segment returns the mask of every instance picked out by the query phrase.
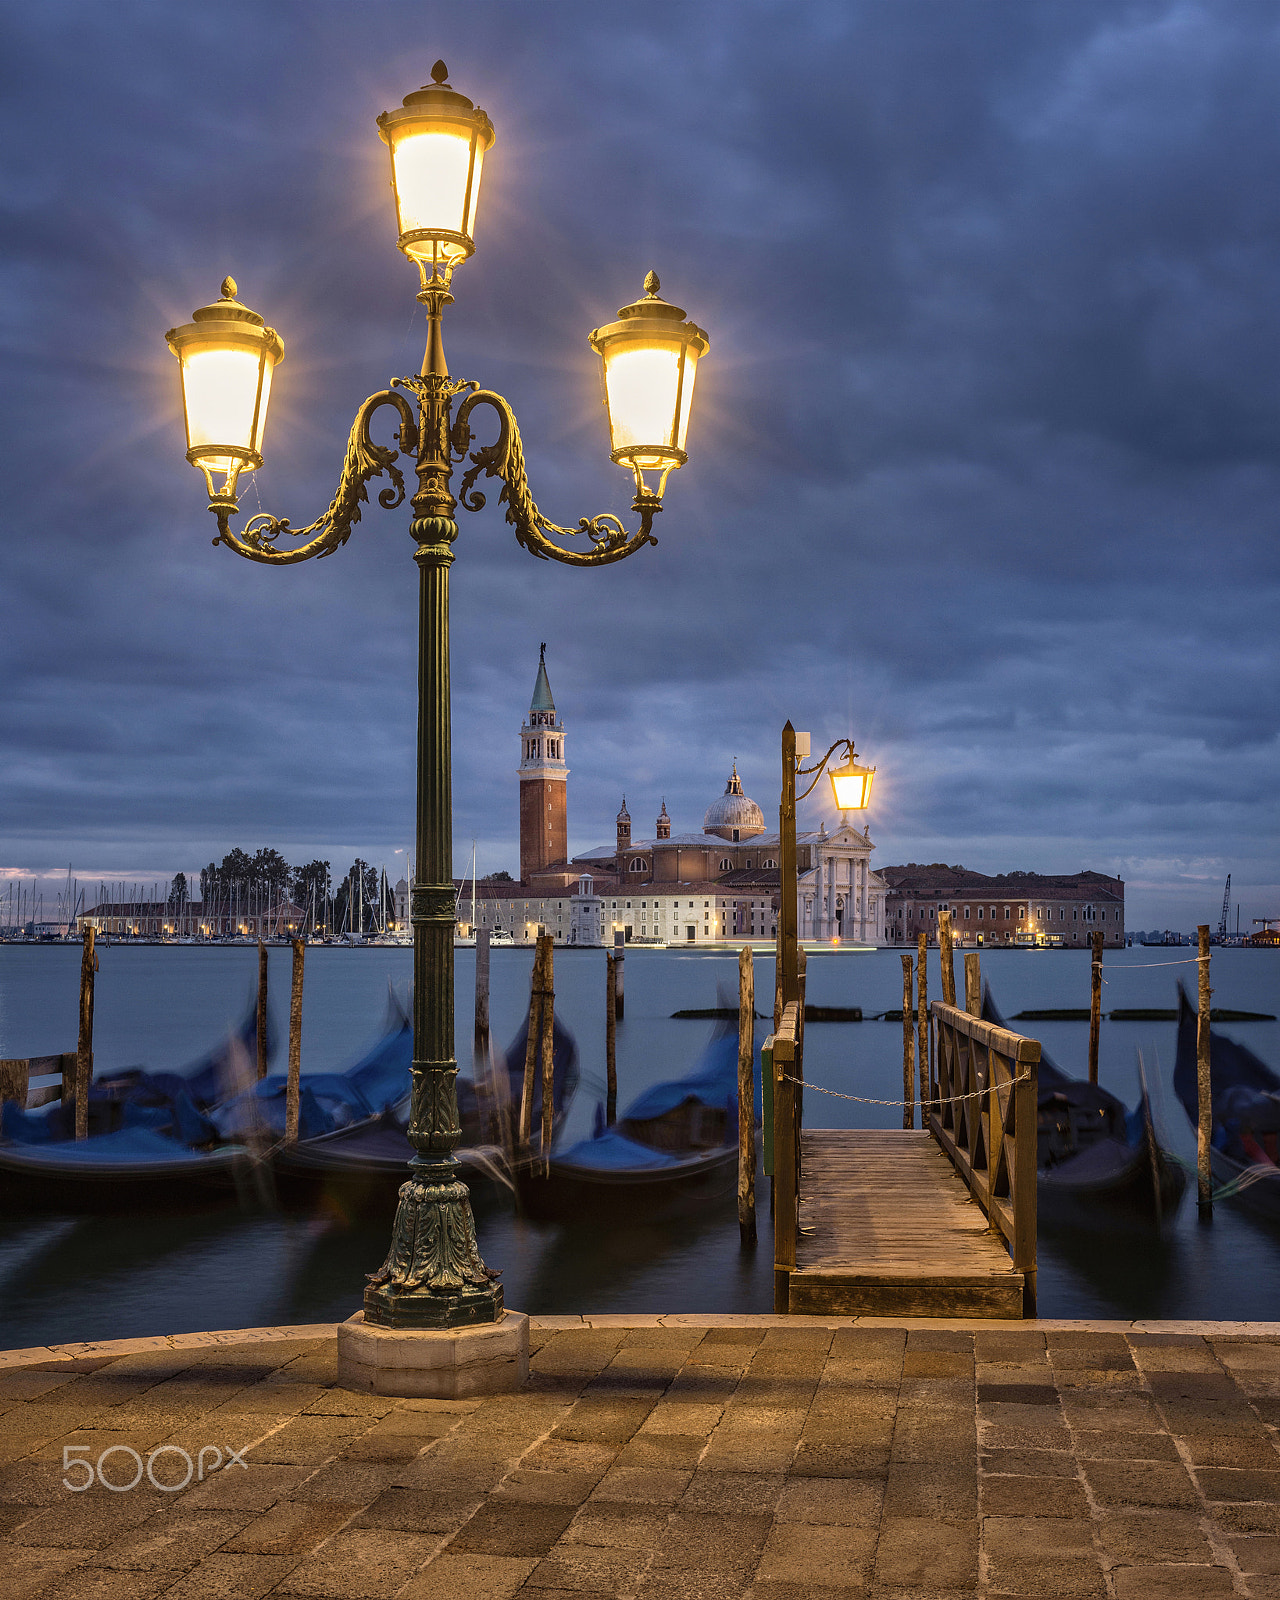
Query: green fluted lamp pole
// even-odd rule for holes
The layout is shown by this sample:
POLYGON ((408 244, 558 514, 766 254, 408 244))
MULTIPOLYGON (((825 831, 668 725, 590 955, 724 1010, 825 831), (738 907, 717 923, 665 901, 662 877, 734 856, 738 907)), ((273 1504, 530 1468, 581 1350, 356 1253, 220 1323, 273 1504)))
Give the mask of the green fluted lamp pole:
POLYGON ((327 512, 304 529, 262 513, 236 532, 239 475, 262 466, 262 442, 273 372, 285 353, 278 334, 238 300, 234 279, 224 279, 221 297, 165 336, 180 364, 189 462, 204 474, 220 543, 249 560, 279 566, 330 554, 346 542, 361 513, 371 478, 388 476, 378 504, 392 510, 406 497, 400 455, 413 455, 418 486, 410 501, 419 593, 416 867, 411 893, 414 960, 412 1099, 408 1138, 415 1151, 400 1197, 390 1248, 364 1293, 365 1322, 385 1328, 448 1329, 495 1322, 503 1315, 502 1287, 479 1253, 468 1193, 454 1152, 460 1140, 454 1049, 454 895, 452 863, 449 574, 458 532, 455 509, 481 510, 486 498, 475 486, 481 475, 501 479, 506 520, 530 554, 578 566, 600 566, 623 559, 651 542, 668 474, 686 462, 685 445, 697 363, 710 346, 706 334, 658 296, 659 280, 650 272, 642 298, 620 310, 617 321, 592 332, 588 341, 601 357, 612 460, 633 473, 639 527, 631 533, 609 512, 564 528, 545 518, 530 494, 520 433, 512 408, 500 394, 449 377, 441 331, 454 270, 474 252, 474 221, 484 161, 495 140, 489 116, 448 84, 445 64, 436 62, 431 81, 377 121, 389 149, 401 249, 418 266, 429 337, 421 370, 368 397, 355 415, 339 485, 327 512), (395 449, 373 442, 370 421, 385 406, 398 413, 395 449), (470 418, 483 405, 495 415, 497 438, 474 450, 470 418), (454 466, 469 460, 456 498, 450 489, 454 466), (577 536, 588 546, 576 551, 556 541, 577 536))

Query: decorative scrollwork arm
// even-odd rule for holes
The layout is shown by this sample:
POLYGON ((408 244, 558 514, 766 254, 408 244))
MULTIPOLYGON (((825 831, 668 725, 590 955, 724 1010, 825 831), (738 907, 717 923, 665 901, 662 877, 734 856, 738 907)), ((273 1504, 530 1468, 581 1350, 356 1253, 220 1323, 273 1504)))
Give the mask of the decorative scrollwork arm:
POLYGON ((609 512, 581 519, 575 529, 552 523, 535 504, 529 488, 520 431, 510 404, 495 391, 477 390, 460 403, 451 433, 451 453, 459 462, 466 457, 474 438, 468 421, 475 406, 488 405, 498 417, 499 433, 495 442, 469 454, 473 465, 461 479, 459 502, 469 511, 479 511, 486 503, 485 495, 474 487, 480 475, 500 478, 503 484, 499 499, 506 504, 506 521, 514 527, 518 542, 535 556, 581 566, 607 565, 624 558, 645 545, 658 543, 651 531, 653 520, 662 507, 658 496, 640 492, 632 506, 642 516, 638 531, 629 535, 619 518, 609 512), (548 533, 566 538, 586 533, 594 548, 583 551, 568 550, 547 537, 548 533))
POLYGON ((400 452, 410 453, 417 449, 418 430, 411 403, 401 394, 386 389, 369 397, 360 407, 353 422, 338 488, 326 513, 306 527, 294 529, 288 520, 262 514, 252 517, 239 535, 230 529, 229 518, 237 513, 234 505, 212 502, 210 508, 217 516, 219 533, 212 543, 222 543, 247 559, 275 565, 293 564, 316 556, 327 556, 346 542, 361 516, 361 507, 368 499, 366 485, 370 479, 387 473, 392 483, 378 494, 378 503, 385 509, 393 509, 405 500, 404 476, 394 464, 400 452), (401 417, 396 449, 375 444, 368 429, 373 415, 383 405, 393 407, 401 417), (283 534, 308 541, 294 548, 277 549, 274 541, 283 534))

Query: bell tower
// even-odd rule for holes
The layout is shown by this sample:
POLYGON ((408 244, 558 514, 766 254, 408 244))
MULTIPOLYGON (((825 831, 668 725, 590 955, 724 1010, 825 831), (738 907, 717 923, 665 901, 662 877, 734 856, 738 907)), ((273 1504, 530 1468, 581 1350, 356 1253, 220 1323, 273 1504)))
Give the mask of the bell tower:
POLYGON ((545 643, 543 643, 528 718, 521 730, 522 756, 518 772, 520 800, 520 874, 522 882, 551 865, 567 860, 567 778, 569 771, 564 760, 564 728, 557 715, 545 667, 545 643))

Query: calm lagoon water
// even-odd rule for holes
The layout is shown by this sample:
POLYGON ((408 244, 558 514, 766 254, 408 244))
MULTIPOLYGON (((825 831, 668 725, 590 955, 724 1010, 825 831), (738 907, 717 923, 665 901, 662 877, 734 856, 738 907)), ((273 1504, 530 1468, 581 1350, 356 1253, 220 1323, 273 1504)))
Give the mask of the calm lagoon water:
MULTIPOLYGON (((343 1318, 359 1308, 364 1278, 385 1254, 388 1225, 349 1225, 337 1217, 222 1212, 118 1218, 0 1217, 0 1348, 51 1342, 343 1318)), ((741 1253, 733 1204, 695 1223, 609 1230, 545 1228, 499 1212, 478 1218, 484 1257, 503 1272, 507 1304, 530 1313, 633 1311, 769 1311, 772 1294, 770 1251, 741 1253)), ((1192 1188, 1166 1238, 1041 1234, 1039 1304, 1043 1316, 1280 1319, 1280 1229, 1253 1220, 1234 1203, 1219 1204, 1212 1225, 1198 1223, 1192 1188)), ((242 1015, 257 977, 253 948, 102 947, 96 993, 95 1054, 99 1072, 132 1065, 176 1067, 201 1053, 242 1015)), ((736 1000, 736 954, 630 949, 626 965, 626 1015, 617 1032, 621 1106, 648 1084, 686 1071, 709 1036, 710 1023, 671 1020, 675 1009, 736 1000)), ((303 1071, 341 1068, 379 1033, 389 983, 405 994, 412 964, 407 948, 307 951, 303 1071)), ((18 1057, 73 1048, 76 1035, 79 948, 0 946, 0 1057, 18 1057)), ((812 1084, 888 1100, 901 1091, 901 1025, 872 1022, 809 1025, 805 1073, 812 1084)), ((1191 1163, 1195 1138, 1171 1090, 1175 1024, 1103 1022, 1100 1079, 1130 1104, 1137 1098, 1137 1050, 1145 1057, 1163 1143, 1191 1163)), ((604 1090, 604 955, 600 950, 556 952, 556 1006, 578 1039, 584 1077, 566 1130, 570 1139, 585 1133, 604 1090)), ((1089 1005, 1089 957, 1085 951, 984 951, 983 970, 1004 1011, 1089 1005)), ((899 954, 844 952, 810 957, 809 1002, 882 1011, 902 1003, 899 954)), ((1175 1005, 1177 978, 1194 986, 1193 951, 1175 947, 1107 952, 1103 1008, 1175 1005)), ((1280 952, 1225 949, 1213 954, 1214 1005, 1280 1013, 1280 952)), ((532 951, 494 950, 491 1007, 496 1040, 504 1044, 517 1033, 526 1010, 532 951)), ((805 1113, 814 1126, 897 1126, 899 1112, 808 1094, 805 1113)), ((1024 1024, 1069 1071, 1084 1073, 1088 1030, 1085 1023, 1024 1024)), ((469 1062, 475 957, 457 951, 458 1056, 469 1062)), ((1280 1023, 1247 1023, 1225 1028, 1280 1069, 1280 1023)), ((271 951, 271 998, 282 1041, 287 1031, 289 953, 271 951)), ((759 1010, 772 1007, 773 962, 756 958, 759 1010)), ((931 953, 930 994, 941 993, 937 953, 931 953)))

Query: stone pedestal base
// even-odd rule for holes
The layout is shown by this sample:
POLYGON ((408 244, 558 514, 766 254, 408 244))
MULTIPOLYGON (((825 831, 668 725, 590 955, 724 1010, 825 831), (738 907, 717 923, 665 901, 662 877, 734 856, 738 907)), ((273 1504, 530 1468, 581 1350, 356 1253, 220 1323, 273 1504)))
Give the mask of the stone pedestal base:
POLYGON ((338 1382, 343 1388, 393 1397, 451 1399, 517 1390, 529 1376, 529 1320, 526 1315, 507 1310, 497 1322, 445 1330, 421 1330, 386 1328, 366 1323, 361 1311, 338 1327, 338 1382))

